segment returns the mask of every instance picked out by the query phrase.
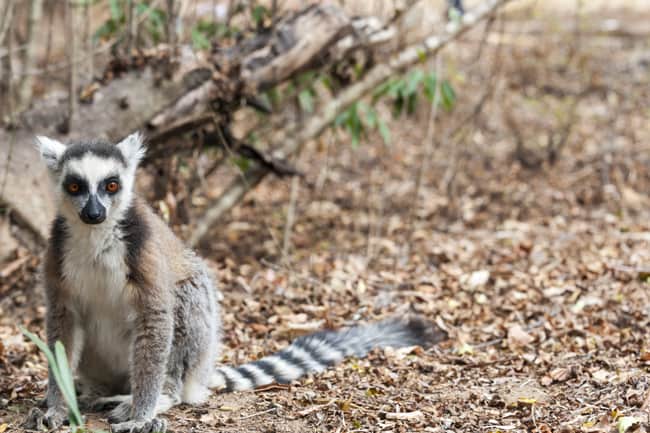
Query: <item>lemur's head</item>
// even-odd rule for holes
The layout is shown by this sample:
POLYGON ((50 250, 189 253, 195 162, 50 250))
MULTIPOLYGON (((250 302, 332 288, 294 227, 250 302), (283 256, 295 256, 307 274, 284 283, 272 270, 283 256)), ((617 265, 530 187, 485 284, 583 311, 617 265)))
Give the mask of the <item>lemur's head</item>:
POLYGON ((37 146, 45 163, 50 171, 59 203, 59 210, 62 215, 71 221, 79 217, 84 224, 97 225, 107 221, 117 221, 121 218, 131 202, 136 169, 145 152, 141 135, 135 132, 116 145, 103 141, 76 142, 66 145, 53 139, 41 136, 37 137, 37 146))

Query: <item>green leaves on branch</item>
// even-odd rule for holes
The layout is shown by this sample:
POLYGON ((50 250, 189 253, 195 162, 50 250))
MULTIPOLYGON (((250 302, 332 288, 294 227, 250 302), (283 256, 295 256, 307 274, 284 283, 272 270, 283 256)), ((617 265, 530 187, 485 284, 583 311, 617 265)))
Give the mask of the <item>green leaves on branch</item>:
POLYGON ((266 18, 271 16, 269 9, 262 5, 257 4, 251 4, 251 16, 256 27, 262 27, 266 18))
POLYGON ((162 41, 166 26, 167 14, 163 9, 154 7, 150 1, 116 0, 109 0, 110 17, 97 30, 93 37, 98 40, 105 40, 117 36, 126 29, 127 24, 128 10, 132 1, 134 2, 135 15, 134 19, 139 21, 144 16, 145 18, 142 24, 154 43, 162 41))
POLYGON ((239 30, 233 27, 228 27, 228 25, 224 23, 207 20, 200 20, 191 28, 191 38, 194 49, 203 50, 211 48, 211 40, 217 38, 230 37, 239 30))
POLYGON ((374 107, 359 100, 353 104, 346 110, 341 113, 335 120, 334 125, 347 131, 350 135, 352 139, 352 144, 355 148, 360 144, 361 138, 366 138, 368 130, 377 130, 380 134, 385 144, 390 144, 391 140, 390 131, 385 122, 379 115, 374 107))
POLYGON ((373 93, 372 100, 374 105, 381 99, 386 97, 391 100, 393 108, 393 113, 395 117, 399 116, 405 111, 409 114, 413 114, 417 106, 418 99, 422 93, 430 103, 433 103, 437 85, 439 93, 438 102, 446 111, 452 111, 456 101, 456 94, 448 80, 442 80, 440 84, 435 72, 425 73, 419 69, 409 73, 406 77, 395 78, 388 81, 379 86, 373 93))
POLYGON ((446 80, 439 81, 434 71, 427 73, 418 69, 402 77, 392 79, 377 87, 373 93, 370 105, 360 101, 355 103, 337 117, 334 123, 335 127, 342 128, 350 134, 353 146, 358 146, 362 138, 366 137, 368 131, 375 130, 379 132, 385 144, 390 144, 391 140, 390 131, 386 123, 378 113, 375 107, 382 100, 387 99, 392 107, 393 117, 398 117, 404 113, 411 115, 416 111, 419 99, 423 96, 433 105, 434 100, 447 111, 451 111, 456 103, 456 95, 450 83, 446 80), (437 98, 435 92, 439 92, 437 98))
POLYGON ((162 41, 165 33, 167 17, 166 12, 159 8, 155 8, 146 2, 138 2, 136 5, 136 19, 146 13, 147 15, 144 22, 144 26, 155 44, 162 41))

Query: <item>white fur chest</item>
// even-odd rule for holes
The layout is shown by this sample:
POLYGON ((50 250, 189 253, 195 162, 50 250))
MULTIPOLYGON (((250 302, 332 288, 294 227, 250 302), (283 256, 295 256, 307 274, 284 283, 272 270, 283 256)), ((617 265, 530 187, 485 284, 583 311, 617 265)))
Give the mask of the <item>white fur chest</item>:
POLYGON ((126 247, 118 230, 94 228, 80 232, 72 232, 66 240, 63 261, 63 275, 72 307, 85 336, 85 346, 102 359, 103 364, 118 372, 129 370, 125 355, 130 344, 132 324, 135 314, 127 293, 128 269, 126 262, 126 247))
POLYGON ((125 291, 127 284, 129 271, 126 262, 126 246, 116 228, 98 228, 89 230, 77 231, 72 230, 65 244, 63 258, 63 277, 75 311, 84 316, 91 316, 113 309, 127 313, 131 310, 125 291))

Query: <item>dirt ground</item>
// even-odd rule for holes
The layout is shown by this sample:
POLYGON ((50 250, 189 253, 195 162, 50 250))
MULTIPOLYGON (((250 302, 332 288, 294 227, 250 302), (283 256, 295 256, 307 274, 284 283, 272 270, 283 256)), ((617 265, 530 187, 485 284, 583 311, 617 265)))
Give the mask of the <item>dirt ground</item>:
MULTIPOLYGON (((224 363, 239 363, 279 349, 298 333, 415 312, 432 319, 449 332, 449 340, 436 347, 373 351, 367 359, 350 359, 337 367, 294 383, 253 392, 214 396, 206 406, 173 408, 166 416, 175 432, 538 432, 629 432, 650 430, 650 417, 640 409, 650 389, 650 88, 650 13, 584 15, 576 28, 573 18, 527 16, 502 27, 497 21, 486 40, 476 31, 444 53, 444 69, 460 97, 454 113, 438 113, 431 154, 423 143, 428 121, 427 109, 391 122, 393 144, 386 146, 373 134, 355 150, 344 135, 328 135, 305 151, 296 165, 307 173, 298 189, 289 253, 282 253, 292 181, 269 178, 213 232, 213 240, 200 249, 217 274, 224 296, 224 363), (606 19, 628 24, 641 35, 601 27, 606 19), (413 194, 418 170, 424 172, 419 195, 413 194)), ((0 270, 0 432, 24 432, 19 426, 27 412, 43 394, 47 372, 43 357, 19 334, 19 324, 42 334, 44 306, 36 275, 38 256, 25 254, 0 270)), ((101 414, 90 414, 90 426, 107 429, 101 414)), ((219 179, 211 179, 199 196, 208 195, 219 179)))

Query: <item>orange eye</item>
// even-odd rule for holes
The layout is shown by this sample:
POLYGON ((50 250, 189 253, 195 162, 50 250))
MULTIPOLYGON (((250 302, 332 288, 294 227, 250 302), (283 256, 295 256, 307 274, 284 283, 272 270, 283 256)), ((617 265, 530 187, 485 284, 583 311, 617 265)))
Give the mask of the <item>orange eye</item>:
POLYGON ((70 193, 75 193, 79 192, 80 188, 79 184, 75 183, 71 183, 69 184, 68 184, 67 188, 70 193))
POLYGON ((106 190, 110 193, 116 193, 119 189, 119 185, 117 182, 113 181, 112 181, 106 184, 106 190))

